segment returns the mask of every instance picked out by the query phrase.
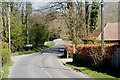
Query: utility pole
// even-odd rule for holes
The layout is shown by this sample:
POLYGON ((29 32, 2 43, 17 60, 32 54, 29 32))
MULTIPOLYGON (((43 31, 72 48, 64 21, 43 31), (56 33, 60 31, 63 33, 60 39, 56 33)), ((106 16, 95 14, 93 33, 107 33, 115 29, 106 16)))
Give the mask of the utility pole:
POLYGON ((104 4, 103 0, 101 0, 101 51, 103 56, 104 54, 104 27, 103 14, 103 8, 104 4))
POLYGON ((26 14, 26 44, 28 44, 28 19, 27 21, 28 18, 26 14))
POLYGON ((9 44, 8 43, 9 52, 11 52, 11 42, 10 29, 10 4, 8 2, 7 6, 8 4, 8 15, 7 13, 8 17, 8 32, 9 44))
POLYGON ((26 24, 25 22, 26 26, 26 44, 30 43, 28 41, 28 12, 27 1, 26 3, 26 11, 25 16, 25 20, 26 24))

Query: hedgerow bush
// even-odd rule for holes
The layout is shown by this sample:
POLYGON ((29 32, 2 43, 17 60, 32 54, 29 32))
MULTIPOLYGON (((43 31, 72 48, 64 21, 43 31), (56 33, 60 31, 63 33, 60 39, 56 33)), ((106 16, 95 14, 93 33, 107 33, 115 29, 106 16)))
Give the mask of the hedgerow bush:
POLYGON ((77 45, 76 48, 76 52, 74 53, 87 56, 91 56, 94 62, 94 64, 92 65, 99 66, 102 64, 102 63, 104 59, 111 58, 115 53, 116 49, 116 45, 114 44, 105 44, 104 49, 104 54, 102 54, 101 47, 101 45, 77 45))
MULTIPOLYGON (((89 56, 101 55, 101 45, 77 45, 76 48, 76 54, 79 54, 89 56)), ((111 58, 115 53, 116 45, 112 44, 105 44, 104 49, 104 55, 102 55, 106 58, 111 58)))
POLYGON ((3 42, 1 42, 2 44, 2 46, 0 47, 2 59, 2 65, 3 65, 9 61, 11 60, 10 54, 8 50, 8 44, 3 42))

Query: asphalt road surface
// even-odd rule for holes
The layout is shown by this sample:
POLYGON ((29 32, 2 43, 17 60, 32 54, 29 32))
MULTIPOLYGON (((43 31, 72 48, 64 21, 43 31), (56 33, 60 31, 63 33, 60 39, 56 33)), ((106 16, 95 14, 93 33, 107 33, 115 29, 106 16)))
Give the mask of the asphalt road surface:
POLYGON ((54 46, 50 48, 40 52, 28 55, 23 56, 21 57, 17 56, 18 61, 17 59, 15 62, 15 63, 11 69, 11 71, 9 77, 10 78, 87 78, 86 76, 79 72, 76 72, 72 69, 68 67, 64 66, 57 56, 59 56, 57 55, 63 53, 63 45, 67 42, 65 41, 61 41, 54 46))

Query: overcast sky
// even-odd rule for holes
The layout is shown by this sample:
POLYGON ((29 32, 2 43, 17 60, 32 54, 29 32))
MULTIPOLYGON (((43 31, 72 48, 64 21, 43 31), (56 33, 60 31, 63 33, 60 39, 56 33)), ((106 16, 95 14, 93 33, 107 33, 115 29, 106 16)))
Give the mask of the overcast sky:
MULTIPOLYGON (((33 8, 38 9, 38 8, 46 6, 49 2, 53 2, 62 1, 66 1, 64 0, 30 0, 29 1, 34 2, 33 3, 33 8)), ((120 1, 120 0, 104 0, 104 2, 116 2, 120 1)), ((97 1, 101 1, 99 0, 94 0, 97 1)), ((82 0, 78 0, 76 1, 80 1, 82 0)), ((28 0, 27 0, 25 1, 28 1, 28 0)), ((71 0, 67 0, 69 1, 71 0)), ((73 1, 74 0, 72 0, 72 1, 73 1)))
MULTIPOLYGON (((85 0, 24 0, 24 1, 32 1, 32 2, 58 2, 59 1, 61 2, 61 1, 68 1, 69 2, 69 1, 85 1, 85 0)), ((107 1, 107 2, 119 2, 120 0, 104 0, 105 2, 107 1)), ((94 1, 101 1, 101 0, 94 0, 94 1)), ((23 0, 20 0, 20 1, 23 1, 23 0)), ((90 0, 89 0, 90 1, 90 0)), ((93 1, 93 0, 92 0, 93 1)))
POLYGON ((44 7, 50 2, 33 2, 33 8, 36 9, 41 8, 39 7, 44 7))
MULTIPOLYGON (((84 0, 0 0, 1 3, 1 1, 4 2, 12 2, 10 1, 14 2, 12 1, 17 2, 26 2, 24 1, 31 2, 56 2, 60 1, 58 2, 67 1, 67 2, 74 1, 86 1, 84 0)), ((105 0, 103 1, 112 2, 119 2, 120 0, 105 0)), ((102 1, 100 0, 93 0, 96 1, 102 1)), ((91 0, 89 0, 89 1, 90 1, 91 0)))
MULTIPOLYGON (((84 0, 0 0, 0 2, 3 1, 7 2, 5 1, 10 2, 10 1, 14 2, 12 1, 17 2, 27 2, 25 1, 29 2, 32 2, 33 4, 33 8, 37 9, 38 8, 46 6, 49 2, 60 2, 69 1, 67 2, 74 1, 86 1, 84 0)), ((104 0, 104 2, 119 2, 120 0, 104 0)), ((94 0, 95 1, 99 1, 100 2, 102 0, 94 0)), ((91 0, 89 0, 89 1, 90 1, 91 0)), ((93 0, 92 0, 92 1, 93 1, 93 0)))

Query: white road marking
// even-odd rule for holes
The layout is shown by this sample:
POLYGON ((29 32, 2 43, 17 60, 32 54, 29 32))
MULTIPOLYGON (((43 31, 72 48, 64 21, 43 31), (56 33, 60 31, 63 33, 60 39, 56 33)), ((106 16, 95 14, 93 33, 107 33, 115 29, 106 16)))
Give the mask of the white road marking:
POLYGON ((53 78, 44 68, 41 62, 40 61, 41 69, 51 78, 53 78))
POLYGON ((52 78, 52 77, 48 72, 44 70, 47 75, 51 78, 52 78))
POLYGON ((42 69, 41 67, 41 69, 51 78, 53 77, 42 67, 42 66, 41 64, 42 69))

